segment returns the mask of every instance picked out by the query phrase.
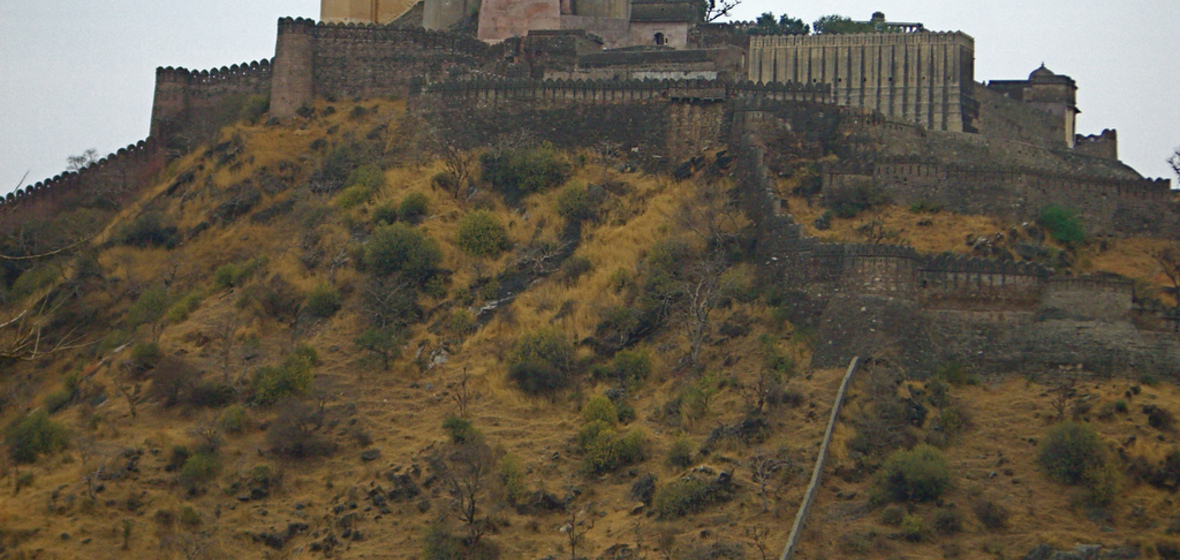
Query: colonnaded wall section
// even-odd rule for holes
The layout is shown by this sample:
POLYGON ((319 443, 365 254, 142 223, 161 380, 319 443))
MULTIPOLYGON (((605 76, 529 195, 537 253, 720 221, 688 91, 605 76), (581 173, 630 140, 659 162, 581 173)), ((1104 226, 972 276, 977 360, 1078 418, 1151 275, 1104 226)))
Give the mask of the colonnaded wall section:
POLYGON ((963 33, 892 33, 878 34, 799 36, 756 36, 749 39, 748 77, 751 81, 763 83, 782 82, 826 84, 832 87, 833 100, 836 104, 880 111, 886 118, 919 124, 931 130, 962 132, 974 132, 979 107, 974 100, 974 39, 963 33))

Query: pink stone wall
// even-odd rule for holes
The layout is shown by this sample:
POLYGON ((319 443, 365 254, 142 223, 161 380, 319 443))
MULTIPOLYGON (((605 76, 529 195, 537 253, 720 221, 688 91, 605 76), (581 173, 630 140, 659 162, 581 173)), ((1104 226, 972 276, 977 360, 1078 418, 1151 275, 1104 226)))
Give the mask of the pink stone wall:
POLYGON ((486 42, 497 43, 514 36, 524 37, 530 29, 542 29, 555 30, 561 28, 560 0, 484 0, 479 16, 478 38, 486 42))

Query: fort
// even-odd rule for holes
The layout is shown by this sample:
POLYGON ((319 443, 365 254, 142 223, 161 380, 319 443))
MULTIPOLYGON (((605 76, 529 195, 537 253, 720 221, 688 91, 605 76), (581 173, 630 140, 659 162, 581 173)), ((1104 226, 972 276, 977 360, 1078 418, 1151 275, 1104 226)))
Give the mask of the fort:
POLYGON ((1180 345, 1156 311, 1139 307, 1127 279, 1072 277, 1036 264, 923 255, 905 246, 828 244, 805 236, 771 188, 773 177, 789 175, 795 160, 825 161, 820 186, 825 197, 853 188, 883 191, 899 204, 934 204, 951 211, 1026 222, 1050 205, 1075 211, 1092 235, 1175 237, 1180 223, 1169 181, 1146 179, 1118 161, 1117 131, 1088 136, 1076 133, 1076 82, 1041 66, 1025 80, 975 81, 974 38, 960 32, 932 33, 919 24, 888 24, 890 32, 828 35, 762 35, 752 23, 709 24, 688 2, 644 0, 430 0, 408 7, 385 1, 324 0, 323 21, 285 18, 278 21, 275 59, 199 71, 168 67, 158 69, 149 138, 76 173, 65 174, 10 194, 0 205, 8 222, 50 212, 55 206, 113 184, 124 191, 147 182, 169 159, 210 140, 252 104, 264 104, 274 124, 293 120, 318 100, 406 99, 410 116, 473 148, 521 128, 559 146, 579 148, 609 139, 646 168, 665 171, 704 152, 724 150, 731 154, 744 209, 758 229, 757 249, 767 275, 795 295, 795 321, 817 328, 816 365, 844 364, 853 356, 893 354, 920 370, 951 361, 967 361, 995 371, 1079 364, 1103 371, 1180 365, 1180 345))

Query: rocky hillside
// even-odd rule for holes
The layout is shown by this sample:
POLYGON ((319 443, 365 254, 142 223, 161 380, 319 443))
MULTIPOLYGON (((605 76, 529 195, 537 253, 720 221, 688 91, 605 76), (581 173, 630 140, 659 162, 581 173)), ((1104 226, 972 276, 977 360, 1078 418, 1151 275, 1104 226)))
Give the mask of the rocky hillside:
MULTIPOLYGON (((407 119, 401 103, 320 104, 292 124, 241 123, 222 131, 219 142, 175 161, 129 205, 105 205, 100 196, 27 226, 3 245, 6 255, 38 258, 5 261, 6 354, 0 379, 5 454, 0 479, 0 558, 677 558, 772 558, 782 552, 843 373, 809 366, 810 329, 788 321, 790 302, 749 260, 751 231, 729 200, 734 186, 727 154, 708 154, 680 178, 642 172, 612 149, 567 153, 513 135, 475 154, 453 150, 407 119)), ((1038 558, 1085 543, 1105 557, 1180 557, 1173 493, 1180 483, 1173 418, 1180 392, 1151 371, 1136 379, 1093 379, 1080 372, 1050 371, 1034 378, 979 378, 967 364, 946 364, 937 371, 903 371, 883 356, 861 368, 838 427, 824 487, 799 553, 802 558, 1038 558)), ((1151 298, 1168 282, 1153 256, 1167 245, 1150 239, 1062 244, 1035 227, 880 204, 851 218, 831 218, 814 234, 849 242, 877 232, 930 252, 957 251, 1033 260, 1136 277, 1151 298)), ((825 214, 817 200, 794 199, 790 205, 799 222, 811 225, 825 214)))

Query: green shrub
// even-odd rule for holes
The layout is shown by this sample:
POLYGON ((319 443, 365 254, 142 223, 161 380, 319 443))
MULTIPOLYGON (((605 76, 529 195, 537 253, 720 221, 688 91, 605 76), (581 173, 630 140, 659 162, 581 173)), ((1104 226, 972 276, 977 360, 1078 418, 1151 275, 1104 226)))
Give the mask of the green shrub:
POLYGON ((468 556, 466 549, 461 539, 453 535, 440 526, 433 526, 427 533, 423 546, 423 560, 467 560, 468 556))
POLYGON ((316 318, 326 318, 335 314, 341 308, 340 295, 339 291, 330 285, 326 284, 319 284, 310 291, 304 300, 303 309, 307 315, 316 318))
POLYGON ((338 146, 332 150, 324 160, 322 166, 310 179, 312 190, 318 192, 332 192, 345 186, 355 170, 379 159, 381 149, 376 143, 360 142, 352 142, 338 146))
POLYGON ((72 402, 76 395, 76 391, 72 391, 68 388, 62 388, 51 393, 44 398, 43 403, 44 407, 48 413, 52 415, 68 406, 72 402))
POLYGON ((526 392, 532 394, 551 393, 562 389, 570 384, 573 355, 573 347, 565 336, 553 329, 543 329, 526 334, 517 341, 509 358, 510 368, 510 377, 526 392))
POLYGON ((1075 214, 1072 210, 1055 205, 1051 205, 1043 209, 1037 221, 1043 227, 1048 231, 1053 238, 1060 242, 1070 244, 1085 242, 1086 237, 1085 232, 1075 214))
POLYGON ((906 515, 903 520, 900 529, 901 534, 904 539, 910 542, 920 542, 926 539, 928 532, 923 518, 915 514, 916 515, 906 515))
POLYGON ((155 367, 163 358, 163 353, 158 343, 152 342, 138 343, 132 348, 130 362, 131 367, 136 371, 140 372, 149 370, 155 367))
POLYGON ((936 372, 936 377, 954 386, 959 387, 970 384, 971 378, 969 373, 960 363, 954 362, 951 362, 940 365, 936 372))
POLYGON ((610 363, 596 367, 593 373, 596 378, 617 380, 620 386, 629 386, 643 381, 651 374, 651 363, 649 355, 641 350, 625 350, 616 354, 610 363))
POLYGON ((535 360, 527 360, 510 365, 509 378, 524 392, 532 395, 553 394, 565 389, 572 383, 571 375, 565 371, 546 362, 535 360))
POLYGON ((174 226, 163 225, 163 215, 153 212, 147 212, 136 217, 131 223, 119 230, 114 239, 120 244, 139 247, 163 247, 167 249, 172 249, 178 244, 181 238, 178 229, 174 226))
POLYGON ((259 368, 255 373, 252 384, 253 400, 257 403, 263 405, 273 404, 281 398, 287 396, 297 396, 305 394, 310 388, 313 377, 313 368, 316 360, 305 352, 298 351, 287 357, 281 365, 259 368))
POLYGON ((194 527, 201 524, 201 520, 200 516, 192 506, 185 506, 181 512, 179 518, 180 522, 185 525, 190 527, 194 527))
POLYGON ((61 269, 53 265, 37 266, 22 273, 13 283, 11 289, 12 295, 18 298, 23 298, 51 285, 61 276, 61 269))
POLYGON ((384 172, 378 165, 369 163, 359 166, 351 172, 345 182, 345 187, 361 187, 373 192, 383 189, 386 185, 386 181, 384 172))
POLYGON ((556 150, 550 144, 537 147, 495 151, 484 153, 480 159, 484 179, 511 201, 515 202, 530 194, 543 191, 556 186, 564 182, 569 172, 569 166, 561 160, 556 150))
POLYGON ((514 505, 522 503, 526 495, 525 479, 527 474, 526 470, 515 456, 509 454, 502 457, 499 462, 499 469, 498 478, 504 492, 504 496, 508 503, 514 505))
POLYGON ((584 275, 592 271, 594 267, 593 263, 589 258, 581 256, 574 256, 567 259, 561 266, 561 278, 567 283, 571 284, 575 282, 584 275))
POLYGON ((932 524, 935 530, 944 535, 952 535, 961 532, 963 528, 963 515, 958 509, 951 507, 938 509, 934 516, 932 524))
POLYGON ((893 501, 929 502, 940 498, 952 486, 952 477, 946 461, 942 454, 937 448, 927 445, 920 445, 909 451, 899 450, 890 455, 878 474, 878 488, 884 498, 893 501))
POLYGON ((572 184, 562 189, 557 198, 557 210, 560 215, 570 221, 592 220, 596 215, 598 202, 590 193, 584 185, 578 184, 572 184))
POLYGON ((641 432, 634 430, 621 437, 614 428, 603 428, 600 422, 595 422, 596 426, 594 433, 586 438, 583 448, 585 454, 584 463, 584 469, 588 474, 596 475, 612 472, 622 467, 642 462, 645 457, 645 441, 641 432))
POLYGON ((257 259, 244 263, 229 263, 218 268, 214 274, 214 286, 219 290, 226 290, 237 287, 243 286, 248 279, 264 264, 262 260, 257 259))
POLYGON ((613 426, 618 423, 618 416, 615 404, 607 398, 603 396, 593 396, 583 408, 582 413, 583 420, 588 424, 598 421, 603 422, 610 426, 613 426))
POLYGON ((371 200, 375 193, 372 189, 361 185, 354 185, 343 189, 335 198, 334 202, 340 208, 346 210, 367 203, 371 200))
POLYGON ((243 432, 245 428, 247 419, 245 409, 240 405, 235 404, 225 409, 220 416, 218 422, 219 427, 226 433, 235 434, 243 432))
POLYGON ((714 483, 696 478, 683 478, 665 485, 657 489, 653 501, 654 510, 664 519, 672 519, 698 512, 723 498, 720 491, 714 483))
POLYGON ((478 257, 494 257, 500 254, 508 245, 507 230, 494 215, 487 211, 480 211, 470 212, 459 221, 458 230, 457 246, 470 255, 478 257))
POLYGON ((1071 485, 1085 482, 1090 473, 1101 468, 1105 461, 1105 446, 1091 426, 1069 422, 1065 422, 1051 427, 1041 442, 1038 454, 1038 461, 1049 476, 1060 482, 1071 485))
POLYGON ((49 418, 49 414, 42 409, 10 425, 6 430, 6 438, 9 448, 9 455, 16 463, 33 463, 40 454, 50 454, 64 449, 68 446, 69 432, 67 428, 49 418))
POLYGON ((200 290, 192 290, 175 302, 169 309, 165 316, 169 323, 176 324, 183 322, 198 308, 205 295, 204 291, 200 290))
POLYGON ((832 210, 835 216, 844 219, 850 219, 869 209, 889 204, 891 200, 889 195, 885 190, 866 184, 853 186, 831 191, 825 195, 824 204, 832 210))
POLYGON ((429 213, 429 199, 424 193, 416 192, 408 195, 403 199, 398 207, 397 214, 400 220, 412 223, 417 223, 429 213))
POLYGON ((399 274, 420 286, 424 285, 437 273, 442 254, 436 242, 422 231, 404 224, 398 223, 377 228, 369 242, 364 246, 363 263, 372 272, 381 276, 388 276, 399 274))
POLYGON ((478 429, 475 428, 472 421, 454 416, 447 417, 443 424, 444 430, 455 444, 463 444, 474 443, 480 440, 482 436, 478 429))
POLYGON ((1008 528, 1009 511, 1002 505, 988 500, 976 502, 973 508, 973 512, 982 525, 991 530, 1003 530, 1008 528))
POLYGON ((195 492, 205 483, 216 476, 221 467, 219 459, 213 453, 195 453, 187 458, 180 470, 179 481, 190 493, 195 492))
POLYGON ((884 508, 882 511, 880 520, 884 525, 895 527, 899 527, 902 523, 907 513, 905 508, 901 506, 894 505, 884 508))
POLYGON ((695 446, 691 440, 686 437, 682 436, 675 440, 669 450, 667 460, 668 465, 681 468, 686 468, 692 465, 695 451, 695 446))
POLYGON ((377 225, 388 225, 398 222, 399 212, 398 202, 392 200, 388 200, 376 206, 372 211, 371 215, 373 223, 377 225))
POLYGON ((163 318, 171 306, 171 297, 168 289, 164 286, 157 286, 142 292, 136 301, 129 308, 126 315, 128 323, 132 328, 145 324, 150 324, 154 329, 163 318))
POLYGON ((1127 413, 1129 409, 1128 401, 1121 399, 1115 401, 1114 406, 1114 410, 1119 413, 1127 413))
POLYGON ((197 383, 189 389, 188 394, 187 403, 193 406, 212 408, 221 408, 226 406, 232 402, 236 396, 236 392, 234 388, 225 384, 214 382, 197 383))

